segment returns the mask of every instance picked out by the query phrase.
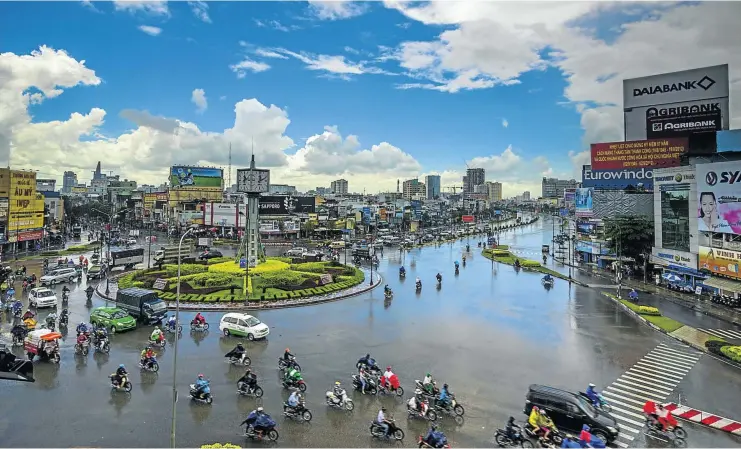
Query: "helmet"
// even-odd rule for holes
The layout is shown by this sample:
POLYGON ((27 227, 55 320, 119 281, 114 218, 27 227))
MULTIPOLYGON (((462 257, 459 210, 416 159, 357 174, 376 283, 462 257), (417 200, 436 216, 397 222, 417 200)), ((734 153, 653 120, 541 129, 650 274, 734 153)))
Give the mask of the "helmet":
POLYGON ((258 407, 256 411, 258 412, 262 412, 263 411, 263 407, 258 407))
POLYGON ((198 374, 198 378, 202 378, 205 376, 202 374, 198 374))
POLYGON ((243 344, 242 343, 238 343, 237 346, 237 347, 242 348, 243 348, 243 344))
POLYGON ((443 388, 447 389, 448 388, 448 384, 446 382, 443 386, 443 388))
POLYGON ((433 423, 430 426, 430 427, 433 431, 437 429, 437 424, 433 423))
POLYGON ((545 410, 541 410, 543 409, 539 410, 539 412, 541 415, 545 415, 546 414, 545 410))
POLYGON ((368 352, 365 357, 368 358, 370 358, 370 354, 368 352))
POLYGON ((290 350, 291 349, 287 348, 286 347, 285 352, 290 352, 290 350))
POLYGON ((422 390, 418 388, 416 388, 414 393, 416 394, 414 395, 420 395, 422 394, 422 390))
POLYGON ((381 411, 386 412, 384 411, 388 411, 387 410, 385 406, 382 406, 381 409, 381 411))
POLYGON ((533 410, 537 411, 538 410, 540 409, 536 406, 533 406, 532 409, 533 410))
POLYGON ((159 326, 155 326, 155 329, 153 330, 159 330, 159 326))
POLYGON ((431 373, 427 372, 429 373, 426 373, 427 378, 428 377, 431 377, 431 373))
POLYGON ((391 371, 392 367, 391 369, 391 366, 387 366, 386 369, 387 371, 391 371))
POLYGON ((593 383, 589 383, 589 385, 587 386, 594 388, 595 386, 595 384, 593 383))
POLYGON ((335 386, 339 387, 341 385, 340 381, 336 381, 335 384, 335 386))

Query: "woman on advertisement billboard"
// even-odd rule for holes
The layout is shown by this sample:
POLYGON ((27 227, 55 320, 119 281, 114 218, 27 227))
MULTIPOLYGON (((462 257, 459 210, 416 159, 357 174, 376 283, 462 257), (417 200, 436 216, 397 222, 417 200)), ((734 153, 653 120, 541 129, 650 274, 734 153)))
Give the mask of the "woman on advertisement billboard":
POLYGON ((708 191, 700 193, 699 204, 699 217, 698 230, 722 233, 734 233, 727 221, 721 218, 718 208, 716 198, 713 192, 706 192, 708 191))

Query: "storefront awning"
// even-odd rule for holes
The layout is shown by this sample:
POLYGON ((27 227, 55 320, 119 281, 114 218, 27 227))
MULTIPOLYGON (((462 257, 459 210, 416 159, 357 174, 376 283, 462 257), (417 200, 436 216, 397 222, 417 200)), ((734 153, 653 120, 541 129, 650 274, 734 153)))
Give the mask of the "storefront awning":
POLYGON ((690 268, 672 264, 669 264, 666 269, 677 272, 677 273, 689 275, 695 277, 701 277, 705 278, 707 275, 697 270, 690 268))
POLYGON ((703 284, 711 287, 720 289, 727 292, 741 293, 741 283, 733 280, 716 277, 711 277, 704 280, 703 284))

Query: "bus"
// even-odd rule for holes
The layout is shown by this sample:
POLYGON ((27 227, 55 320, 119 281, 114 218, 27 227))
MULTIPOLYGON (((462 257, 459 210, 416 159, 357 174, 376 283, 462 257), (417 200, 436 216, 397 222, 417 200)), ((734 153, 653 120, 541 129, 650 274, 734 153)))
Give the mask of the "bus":
POLYGON ((111 249, 110 253, 111 259, 109 264, 110 268, 121 266, 123 266, 127 269, 133 268, 137 264, 144 262, 144 248, 131 248, 129 249, 111 249))

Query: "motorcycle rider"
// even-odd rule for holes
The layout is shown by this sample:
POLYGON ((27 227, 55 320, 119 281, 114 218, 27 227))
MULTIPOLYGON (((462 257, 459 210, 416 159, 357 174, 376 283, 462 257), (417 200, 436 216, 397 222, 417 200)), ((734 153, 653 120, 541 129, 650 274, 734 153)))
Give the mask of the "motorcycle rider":
POLYGON ((289 348, 286 348, 283 355, 283 359, 286 366, 288 368, 294 365, 295 361, 295 356, 291 353, 289 348))
POLYGON ((226 354, 225 357, 238 359, 239 363, 244 362, 246 355, 246 351, 242 343, 240 343, 242 342, 238 343, 236 347, 226 354))
POLYGON ((519 268, 521 265, 519 259, 516 259, 514 265, 519 268))
POLYGON ((257 409, 252 411, 248 416, 240 425, 246 425, 249 429, 249 427, 253 427, 256 420, 259 416, 264 414, 263 408, 262 407, 258 407, 257 409))
POLYGON ((426 416, 427 412, 428 406, 423 397, 422 396, 422 390, 416 388, 415 395, 408 401, 408 405, 410 409, 420 413, 421 416, 426 416))
POLYGON ((643 409, 644 414, 649 421, 651 425, 656 425, 659 421, 656 403, 649 400, 644 404, 643 409))
POLYGON ((661 430, 665 432, 673 428, 677 425, 677 422, 669 410, 665 408, 662 404, 657 404, 657 411, 658 421, 661 426, 661 430))
POLYGON ((140 365, 145 366, 143 367, 151 368, 155 356, 156 356, 151 346, 147 345, 141 352, 140 357, 140 365))
POLYGON ((300 372, 294 367, 293 367, 286 371, 285 376, 285 381, 288 386, 293 386, 297 384, 301 379, 302 381, 302 376, 300 372))
POLYGON ((419 277, 417 277, 415 282, 416 288, 417 289, 421 289, 422 285, 422 283, 419 277))
POLYGON ((356 364, 359 370, 360 369, 364 367, 367 369, 371 370, 375 370, 377 368, 375 360, 371 357, 369 353, 368 352, 365 356, 360 358, 356 364))
POLYGON ((209 389, 210 382, 205 378, 203 374, 198 374, 195 384, 196 389, 195 393, 198 398, 203 398, 205 394, 210 394, 210 387, 209 389))
POLYGON ((22 322, 23 321, 30 319, 34 319, 35 317, 35 315, 30 309, 26 311, 21 318, 22 322))
POLYGON ((87 324, 83 321, 84 322, 79 323, 77 327, 76 326, 76 331, 78 335, 82 333, 87 333, 89 332, 87 324))
POLYGON ((394 375, 391 366, 386 366, 386 370, 383 374, 380 379, 380 384, 384 387, 386 387, 386 385, 394 375))
POLYGON ((69 297, 70 289, 65 285, 62 290, 62 297, 63 301, 67 300, 69 297))
POLYGON ((196 325, 201 326, 206 324, 206 320, 205 317, 202 316, 200 312, 198 312, 196 316, 194 318, 192 322, 192 323, 196 325))
POLYGON ((45 319, 45 322, 48 328, 53 328, 57 320, 57 315, 55 312, 51 312, 45 319))
POLYGON ((403 277, 406 273, 405 267, 403 266, 402 265, 399 269, 399 275, 403 277))
POLYGON ((77 338, 76 343, 81 347, 86 343, 88 342, 88 334, 85 332, 79 332, 77 338))
POLYGON ((340 381, 336 381, 333 390, 333 396, 334 394, 333 403, 338 404, 343 401, 346 394, 346 392, 343 387, 342 389, 341 383, 340 381))
POLYGON ((427 393, 431 394, 434 393, 434 380, 431 374, 431 373, 428 372, 423 380, 423 387, 427 393))
POLYGON ((447 443, 447 439, 443 432, 437 430, 437 425, 434 423, 432 423, 426 436, 424 437, 423 442, 429 446, 435 448, 441 448, 447 443))
POLYGON ((251 368, 247 368, 244 375, 237 381, 238 385, 240 382, 244 384, 245 391, 250 392, 257 386, 257 378, 255 374, 251 372, 251 368))
POLYGON ((97 344, 101 347, 104 345, 108 338, 108 332, 106 328, 102 326, 94 328, 94 334, 93 334, 97 344))
POLYGON ((150 342, 157 343, 158 343, 163 340, 164 340, 164 336, 162 332, 159 327, 160 326, 155 326, 155 327, 150 336, 150 342))
POLYGON ((294 409, 299 406, 301 397, 299 393, 299 392, 294 390, 290 395, 287 401, 284 405, 284 412, 289 408, 294 409))
POLYGON ((87 285, 89 286, 85 289, 87 299, 90 300, 92 297, 95 290, 94 289, 91 285, 87 285))
POLYGON ((459 262, 456 260, 454 263, 454 265, 456 272, 459 270, 459 262))
POLYGON ((543 278, 544 281, 547 282, 553 282, 553 279, 551 275, 550 274, 546 274, 543 278))
POLYGON ((167 320, 166 325, 167 328, 173 330, 173 331, 176 329, 177 325, 177 321, 174 315, 170 315, 167 320))
POLYGON ((67 323, 69 319, 69 313, 68 309, 63 309, 60 314, 59 319, 60 326, 63 323, 67 323))
POLYGON ((534 433, 537 433, 539 428, 538 425, 539 408, 537 406, 533 406, 531 410, 531 412, 528 418, 528 424, 532 429, 534 433))
POLYGON ((438 272, 436 276, 436 281, 437 279, 438 284, 441 284, 442 280, 442 277, 440 273, 438 272))
POLYGON ((630 293, 629 294, 629 299, 632 301, 636 301, 638 297, 638 294, 635 289, 631 289, 630 293))
POLYGON ((383 407, 379 411, 376 420, 376 424, 383 428, 384 432, 384 436, 388 437, 390 430, 390 421, 386 417, 385 413, 387 408, 383 407))
POLYGON ((448 383, 444 384, 441 390, 440 391, 439 396, 437 400, 437 405, 441 407, 447 408, 450 404, 451 403, 450 394, 448 390, 448 383))
POLYGON ((555 424, 553 422, 550 417, 548 417, 544 409, 540 409, 538 413, 539 413, 537 420, 538 427, 540 432, 542 432, 542 438, 545 440, 549 440, 550 434, 555 428, 555 424))
POLYGON ((595 407, 601 406, 600 405, 600 397, 595 385, 596 384, 590 383, 589 383, 588 387, 586 390, 585 394, 589 399, 595 407))
POLYGON ((462 262, 464 266, 466 262, 466 258, 465 256, 466 255, 462 256, 462 262))
POLYGON ((515 418, 511 416, 508 420, 505 429, 505 433, 508 438, 513 441, 516 439, 521 430, 519 426, 515 424, 515 418))
POLYGON ((117 370, 116 371, 114 378, 114 382, 117 387, 123 386, 126 380, 128 373, 126 369, 124 364, 120 364, 117 370))

